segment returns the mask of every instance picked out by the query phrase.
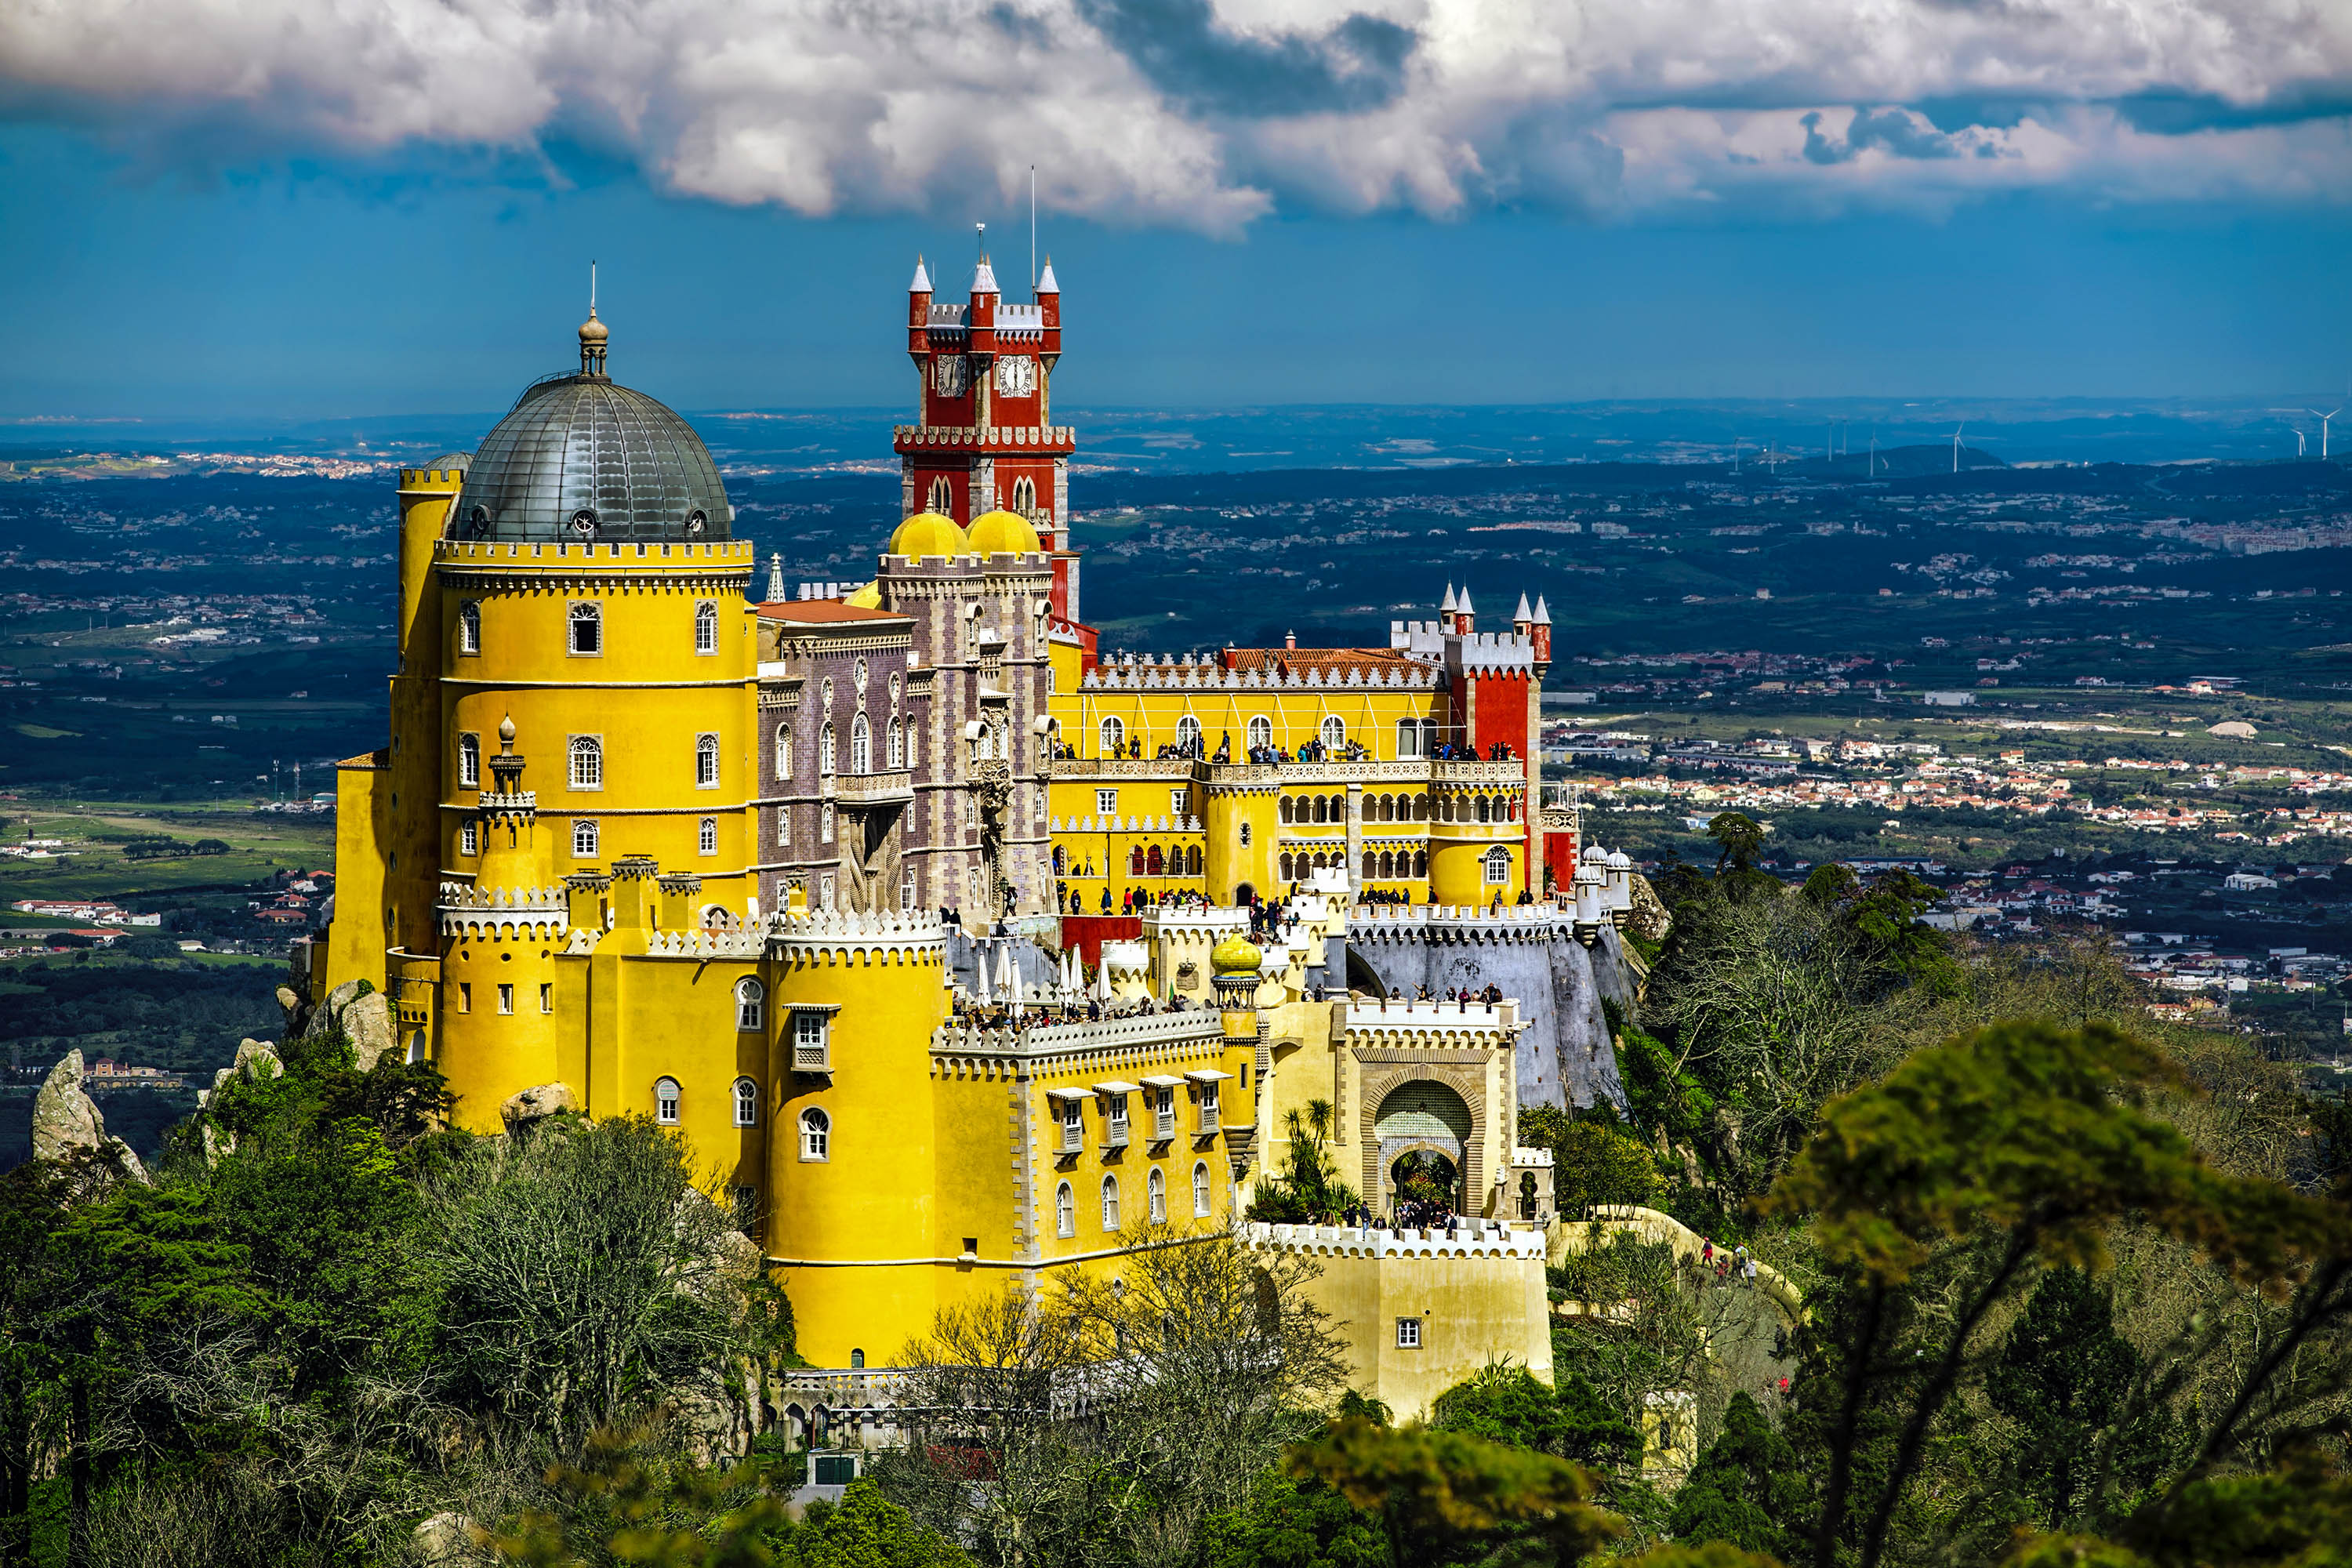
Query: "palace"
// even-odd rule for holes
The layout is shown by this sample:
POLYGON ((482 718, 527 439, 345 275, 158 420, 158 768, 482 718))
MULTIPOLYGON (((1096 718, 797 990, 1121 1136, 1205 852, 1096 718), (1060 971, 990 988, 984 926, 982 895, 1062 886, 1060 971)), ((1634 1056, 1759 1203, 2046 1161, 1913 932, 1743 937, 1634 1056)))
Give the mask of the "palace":
POLYGON ((1330 1149, 1381 1214, 1419 1172, 1466 1218, 1451 1236, 1245 1226, 1250 1247, 1316 1246, 1365 1386, 1407 1412, 1497 1354, 1549 1365, 1541 1269, 1552 1218, 1550 1158, 1517 1141, 1522 1106, 1622 1101, 1602 1003, 1627 998, 1639 965, 1617 934, 1635 895, 1629 861, 1579 842, 1573 813, 1542 801, 1536 723, 1553 628, 1542 602, 1482 631, 1465 587, 1373 648, 1227 647, 1180 658, 1107 652, 1083 618, 1067 484, 1076 431, 1050 421, 1062 300, 1050 262, 1029 304, 1006 304, 983 258, 964 303, 940 303, 919 265, 906 318, 920 416, 897 431, 903 511, 864 584, 787 584, 780 558, 762 584, 709 453, 681 418, 608 374, 609 328, 590 311, 574 370, 534 381, 480 445, 400 475, 399 647, 386 745, 340 768, 337 895, 327 937, 302 956, 313 998, 386 991, 405 1052, 446 1074, 462 1125, 490 1132, 549 1103, 677 1126, 792 1294, 803 1352, 824 1365, 881 1366, 953 1300, 1075 1268, 1117 1268, 1140 1224, 1237 1223, 1260 1182, 1284 1168, 1289 1112, 1328 1102, 1330 1149))

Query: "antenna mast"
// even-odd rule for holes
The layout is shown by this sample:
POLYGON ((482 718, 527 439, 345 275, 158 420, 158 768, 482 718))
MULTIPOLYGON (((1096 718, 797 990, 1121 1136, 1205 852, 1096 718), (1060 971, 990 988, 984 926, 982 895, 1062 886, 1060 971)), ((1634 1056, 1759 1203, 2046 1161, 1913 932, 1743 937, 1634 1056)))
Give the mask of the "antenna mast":
POLYGON ((1037 279, 1036 258, 1037 254, 1036 203, 1035 187, 1035 167, 1033 163, 1029 171, 1030 177, 1031 258, 1030 282, 1033 299, 1035 295, 1037 279))

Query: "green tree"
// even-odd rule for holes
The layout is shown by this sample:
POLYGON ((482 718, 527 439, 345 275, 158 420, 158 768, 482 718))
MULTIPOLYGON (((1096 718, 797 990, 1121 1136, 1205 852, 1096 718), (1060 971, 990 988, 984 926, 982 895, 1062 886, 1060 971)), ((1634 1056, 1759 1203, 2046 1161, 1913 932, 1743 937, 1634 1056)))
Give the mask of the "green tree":
POLYGON ((1677 1541, 1689 1544, 1718 1541, 1746 1552, 1786 1559, 1804 1539, 1811 1489, 1794 1449, 1745 1392, 1734 1394, 1724 1414, 1720 1432, 1675 1495, 1667 1527, 1677 1541))
POLYGON ((1660 1186, 1655 1160, 1648 1147, 1629 1132, 1612 1107, 1603 1103, 1586 1110, 1566 1110, 1547 1105, 1523 1109, 1519 1121, 1519 1140, 1524 1146, 1546 1149, 1553 1153, 1556 1212, 1572 1216, 1595 1205, 1647 1205, 1660 1186))
POLYGON ((1584 1468, 1557 1458, 1456 1433, 1416 1427, 1388 1428, 1358 1418, 1333 1421, 1317 1439, 1292 1448, 1286 1464, 1293 1478, 1318 1479, 1382 1520, 1393 1563, 1424 1563, 1485 1555, 1483 1549, 1507 1533, 1520 1563, 1564 1564, 1578 1561, 1623 1531, 1622 1521, 1591 1502, 1595 1482, 1584 1468))
POLYGON ((970 1559, 950 1541, 919 1526, 906 1511, 888 1500, 871 1479, 862 1478, 850 1482, 838 1504, 789 1535, 777 1561, 793 1568, 965 1568, 970 1559))
POLYGON ((1548 1454, 1590 1466, 1611 1468, 1629 1465, 1639 1458, 1639 1435, 1625 1416, 1580 1377, 1570 1372, 1558 1388, 1542 1383, 1521 1366, 1494 1363, 1440 1395, 1433 1405, 1431 1427, 1548 1454))
POLYGON ((2102 1464, 2120 1463, 2143 1483, 2163 1468, 2167 1436, 2148 1420, 2134 1424, 2127 1437, 2117 1443, 2118 1423, 2132 1412, 2131 1392, 2142 1371, 2142 1357, 2114 1330, 2108 1297, 2082 1268, 2060 1268, 2044 1275, 2004 1342, 1985 1385, 1990 1405, 2018 1426, 2011 1461, 2040 1519, 2052 1528, 2070 1528, 2091 1511, 2102 1464))
POLYGON ((1285 1166, 1281 1173, 1259 1186, 1248 1210, 1249 1219, 1276 1223, 1329 1223, 1360 1200, 1355 1191, 1340 1178, 1340 1166, 1328 1149, 1336 1116, 1329 1100, 1313 1100, 1302 1110, 1286 1111, 1285 1166))
POLYGON ((1277 1467, 1260 1475, 1245 1505, 1211 1517, 1203 1526, 1201 1559, 1205 1568, 1385 1568, 1392 1558, 1381 1515, 1360 1510, 1319 1478, 1297 1479, 1277 1467))

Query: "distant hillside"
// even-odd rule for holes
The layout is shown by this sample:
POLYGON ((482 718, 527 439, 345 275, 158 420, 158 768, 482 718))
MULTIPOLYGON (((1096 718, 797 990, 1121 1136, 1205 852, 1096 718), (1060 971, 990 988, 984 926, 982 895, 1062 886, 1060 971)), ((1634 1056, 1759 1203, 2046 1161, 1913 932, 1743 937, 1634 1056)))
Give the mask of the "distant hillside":
MULTIPOLYGON (((1782 472, 1801 477, 1849 479, 1915 479, 1951 475, 1954 470, 1953 447, 1948 443, 1883 447, 1876 452, 1842 453, 1834 458, 1812 458, 1782 467, 1782 472)), ((1981 468, 1999 469, 2010 467, 2000 457, 1963 444, 1958 454, 1961 471, 1981 468)))

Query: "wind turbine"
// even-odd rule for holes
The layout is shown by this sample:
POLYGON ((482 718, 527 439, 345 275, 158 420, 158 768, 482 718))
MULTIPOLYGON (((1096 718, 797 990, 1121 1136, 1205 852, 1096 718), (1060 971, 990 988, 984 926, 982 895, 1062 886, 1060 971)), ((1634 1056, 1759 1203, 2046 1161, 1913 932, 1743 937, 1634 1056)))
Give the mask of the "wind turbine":
POLYGON ((1875 472, 1876 447, 1876 437, 1874 426, 1870 438, 1869 458, 1869 477, 1874 479, 1875 472))
POLYGON ((1740 452, 1744 443, 1744 437, 1735 437, 1735 474, 1738 473, 1740 469, 1740 452))
POLYGON ((2329 453, 2329 420, 2345 411, 2341 405, 2336 409, 2324 414, 2315 409, 2305 410, 2321 420, 2323 446, 2322 456, 2324 461, 2327 459, 2329 453))
POLYGON ((1961 434, 1965 427, 1965 421, 1956 427, 1952 437, 1953 445, 1953 462, 1952 472, 1957 475, 1960 472, 1961 434))
POLYGON ((2300 428, 2291 427, 2297 439, 2298 446, 2297 456, 2299 461, 2307 456, 2306 433, 2300 428))

